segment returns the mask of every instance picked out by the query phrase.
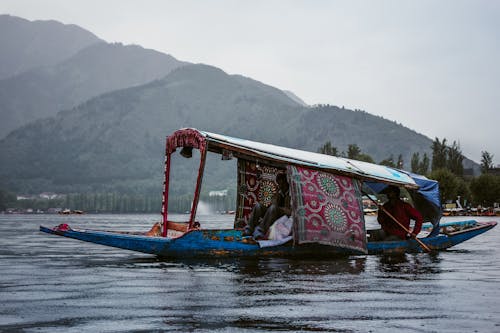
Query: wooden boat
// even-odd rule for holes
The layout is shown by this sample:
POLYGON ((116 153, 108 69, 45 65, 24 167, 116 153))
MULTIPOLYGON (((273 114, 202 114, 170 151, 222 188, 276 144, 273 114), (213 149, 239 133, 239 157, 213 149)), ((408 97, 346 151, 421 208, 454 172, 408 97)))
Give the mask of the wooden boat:
MULTIPOLYGON (((178 238, 166 237, 152 237, 140 232, 134 233, 91 230, 48 228, 41 226, 40 230, 47 233, 77 239, 83 241, 155 255, 161 257, 180 257, 251 256, 313 257, 325 257, 350 254, 360 254, 360 252, 319 244, 309 244, 294 246, 292 240, 277 246, 262 247, 259 243, 243 237, 240 230, 190 230, 178 238)), ((421 238, 420 240, 433 251, 443 250, 456 245, 485 232, 496 226, 496 222, 478 222, 474 221, 465 227, 459 222, 445 226, 437 236, 421 238)), ((423 252, 422 247, 414 240, 367 242, 367 254, 386 254, 410 252, 423 252)))
POLYGON ((384 166, 246 140, 193 129, 181 129, 167 137, 166 146, 164 194, 162 208, 162 221, 146 232, 124 232, 74 229, 65 224, 52 228, 40 226, 40 231, 93 243, 156 255, 162 257, 247 256, 301 256, 310 257, 358 254, 421 252, 425 249, 443 250, 483 233, 496 226, 496 222, 466 221, 440 225, 441 209, 438 183, 421 176, 384 166), (406 189, 427 223, 426 230, 430 231, 427 237, 409 240, 372 242, 367 235, 361 198, 368 190, 377 194, 389 185, 395 185, 406 189), (207 154, 208 152, 222 155, 222 160, 237 158, 237 186, 238 198, 233 229, 202 229, 203 221, 196 220, 196 214, 207 154), (276 189, 275 177, 279 173, 286 173, 290 188, 293 224, 290 236, 277 239, 255 241, 252 237, 243 237, 242 230, 256 201, 267 203, 276 189), (180 149, 180 156, 190 158, 193 150, 198 148, 200 159, 192 208, 187 221, 177 223, 168 219, 168 203, 172 156, 180 149))

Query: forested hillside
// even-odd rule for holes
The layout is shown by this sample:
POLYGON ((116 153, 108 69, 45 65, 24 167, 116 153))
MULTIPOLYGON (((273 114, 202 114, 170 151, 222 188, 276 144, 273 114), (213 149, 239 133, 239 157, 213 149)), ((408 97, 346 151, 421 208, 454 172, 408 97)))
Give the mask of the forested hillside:
MULTIPOLYGON (((0 31, 0 45, 9 48, 0 58, 0 62, 12 63, 15 54, 19 53, 17 68, 0 81, 0 137, 12 131, 0 141, 0 191, 19 193, 53 192, 71 194, 65 199, 87 205, 93 202, 100 207, 120 207, 126 211, 133 209, 131 201, 149 207, 161 200, 165 137, 178 128, 191 127, 222 134, 306 150, 316 151, 328 141, 342 153, 354 144, 377 163, 401 155, 404 168, 409 170, 412 153, 431 155, 432 140, 400 124, 359 110, 350 110, 330 105, 307 106, 293 94, 240 75, 230 75, 212 66, 182 62, 168 55, 140 47, 105 43, 83 29, 54 22, 33 22, 0 15, 0 26, 10 27, 12 38, 27 38, 35 33, 36 46, 42 50, 46 25, 59 31, 52 34, 59 41, 53 50, 61 50, 61 56, 35 62, 23 55, 23 49, 9 42, 4 31, 0 31), (68 35, 75 37, 75 42, 63 47, 68 35), (32 31, 39 27, 41 36, 32 31)), ((220 159, 209 156, 202 195, 211 190, 233 189, 236 176, 234 160, 220 164, 220 159)), ((174 199, 186 206, 185 196, 193 191, 193 175, 197 164, 183 159, 170 184, 174 199)))
POLYGON ((185 64, 169 55, 135 46, 129 46, 99 42, 85 48, 62 62, 52 66, 40 67, 0 81, 0 113, 2 120, 0 127, 0 137, 4 136, 9 132, 31 121, 55 115, 59 111, 72 108, 92 97, 111 91, 123 88, 140 85, 163 77, 172 70, 185 64))
MULTIPOLYGON (((88 101, 69 111, 60 112, 56 117, 38 121, 17 130, 0 142, 0 156, 10 156, 0 167, 1 186, 19 192, 54 191, 58 192, 79 191, 115 191, 138 192, 160 191, 163 166, 163 149, 165 136, 180 127, 191 127, 244 138, 314 151, 329 139, 341 148, 350 143, 356 143, 379 161, 390 154, 403 154, 407 156, 414 152, 428 151, 432 141, 397 124, 361 111, 352 111, 330 106, 312 107, 303 107, 286 96, 282 91, 250 79, 235 75, 228 75, 219 69, 204 65, 188 65, 175 70, 164 78, 142 86, 130 88, 106 94, 88 101)), ((219 171, 217 178, 206 177, 208 183, 213 182, 215 190, 229 177, 236 177, 219 171)))

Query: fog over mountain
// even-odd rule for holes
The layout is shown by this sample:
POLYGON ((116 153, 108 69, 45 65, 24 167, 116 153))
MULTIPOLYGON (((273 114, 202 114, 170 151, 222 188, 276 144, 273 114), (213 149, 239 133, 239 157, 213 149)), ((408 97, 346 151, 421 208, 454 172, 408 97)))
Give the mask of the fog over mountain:
MULTIPOLYGON (((363 152, 370 155, 377 161, 402 154, 408 168, 412 153, 430 153, 431 139, 392 121, 358 110, 350 110, 329 105, 308 106, 293 94, 240 75, 229 75, 216 67, 179 61, 171 56, 141 47, 107 43, 97 40, 55 64, 34 68, 0 81, 0 112, 3 133, 20 126, 0 140, 0 187, 19 193, 60 192, 92 192, 161 193, 165 136, 179 128, 188 127, 306 150, 315 151, 328 140, 341 151, 346 151, 349 144, 357 144, 363 152)), ((207 189, 222 189, 237 176, 229 171, 230 163, 209 172, 204 181, 207 189)), ((171 188, 183 192, 183 172, 172 181, 171 188)))
MULTIPOLYGON (((161 185, 163 162, 164 137, 180 127, 193 127, 234 136, 314 151, 328 139, 340 148, 345 149, 349 143, 358 143, 361 148, 378 160, 385 158, 396 151, 407 155, 416 151, 428 151, 431 140, 397 124, 361 111, 352 111, 330 106, 310 108, 298 104, 280 90, 238 75, 229 75, 214 67, 203 65, 187 65, 174 70, 164 78, 141 86, 124 89, 94 98, 71 110, 58 113, 55 117, 34 122, 13 132, 0 142, 0 156, 11 156, 8 160, 0 166, 0 185, 18 191, 50 189, 54 191, 100 191, 120 188, 126 191, 158 191, 161 185)), ((229 176, 222 175, 214 181, 211 176, 205 178, 215 186, 229 176)))
POLYGON ((55 65, 40 67, 0 81, 0 112, 3 120, 0 126, 0 138, 12 130, 31 121, 55 115, 59 111, 72 108, 92 97, 114 90, 139 85, 164 76, 173 69, 186 64, 168 55, 134 45, 110 44, 103 42, 98 42, 84 48, 69 58, 55 65))
POLYGON ((29 21, 18 17, 7 15, 0 15, 0 65, 0 79, 6 78, 36 67, 54 65, 73 55, 80 50, 94 43, 102 41, 97 36, 75 25, 67 25, 54 21, 29 21))

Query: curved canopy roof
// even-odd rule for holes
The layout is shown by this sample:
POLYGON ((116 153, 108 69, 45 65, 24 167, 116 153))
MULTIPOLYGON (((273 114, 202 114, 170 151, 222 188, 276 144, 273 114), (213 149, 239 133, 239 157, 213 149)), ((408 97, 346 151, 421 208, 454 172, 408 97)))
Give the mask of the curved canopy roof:
MULTIPOLYGON (((329 172, 346 175, 358 179, 375 181, 402 186, 409 188, 418 188, 417 183, 407 174, 389 167, 350 159, 295 149, 238 138, 219 134, 191 129, 182 129, 177 131, 168 138, 168 142, 175 142, 183 140, 174 140, 178 137, 184 137, 194 135, 199 138, 200 134, 205 138, 207 149, 212 152, 220 153, 224 150, 231 151, 236 157, 253 158, 257 160, 302 166, 318 169, 329 172)), ((171 151, 175 150, 175 146, 166 149, 171 151)))

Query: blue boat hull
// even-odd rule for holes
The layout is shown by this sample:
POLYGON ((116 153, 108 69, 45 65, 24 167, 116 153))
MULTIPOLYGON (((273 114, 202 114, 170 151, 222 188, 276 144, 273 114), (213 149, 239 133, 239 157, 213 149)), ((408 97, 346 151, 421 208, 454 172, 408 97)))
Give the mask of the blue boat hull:
MULTIPOLYGON (((418 238, 433 251, 444 250, 466 241, 483 233, 491 229, 496 226, 497 222, 483 222, 462 231, 449 234, 440 233, 437 236, 425 238, 418 238)), ((380 242, 372 242, 368 243, 368 249, 370 254, 384 254, 410 252, 424 252, 420 245, 414 240, 402 241, 380 242)), ((446 225, 451 227, 463 225, 464 227, 470 225, 470 222, 476 222, 474 221, 465 221, 461 222, 451 222, 446 225)))
MULTIPOLYGON (((40 231, 47 233, 102 245, 155 255, 161 257, 207 257, 230 256, 240 257, 247 256, 279 256, 284 257, 323 256, 327 257, 361 253, 330 246, 315 244, 294 245, 290 242, 282 245, 262 248, 256 243, 247 238, 242 238, 240 230, 192 230, 180 237, 176 238, 153 237, 137 234, 89 230, 59 230, 40 226, 40 231)), ((485 232, 496 226, 497 222, 481 222, 461 231, 448 234, 441 233, 437 236, 419 239, 434 251, 443 250, 456 245, 485 232)), ((415 240, 401 241, 368 242, 367 249, 369 254, 386 254, 412 252, 423 252, 423 250, 415 240)))

